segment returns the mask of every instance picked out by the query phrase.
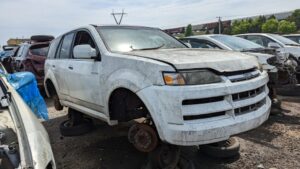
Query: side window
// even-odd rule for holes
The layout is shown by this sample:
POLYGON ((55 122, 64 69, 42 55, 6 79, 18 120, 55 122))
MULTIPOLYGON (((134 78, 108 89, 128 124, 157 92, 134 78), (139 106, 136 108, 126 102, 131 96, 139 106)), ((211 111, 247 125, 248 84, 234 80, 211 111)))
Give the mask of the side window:
POLYGON ((210 48, 215 49, 213 48, 221 49, 217 46, 216 45, 204 40, 191 40, 190 43, 193 48, 210 48))
POLYGON ((246 39, 255 43, 261 45, 265 47, 268 47, 266 46, 265 46, 261 36, 246 36, 246 39))
POLYGON ((20 46, 16 54, 16 57, 21 57, 24 49, 24 46, 20 46))
POLYGON ((269 38, 262 36, 258 36, 255 35, 251 36, 247 36, 247 37, 246 39, 258 44, 264 46, 264 47, 268 47, 268 44, 271 42, 275 42, 276 44, 276 42, 269 38))
POLYGON ((70 34, 65 35, 61 43, 60 49, 59 52, 59 58, 62 59, 68 59, 70 55, 72 43, 74 35, 74 33, 70 33, 70 34))
POLYGON ((79 31, 76 35, 74 46, 78 45, 89 44, 92 48, 96 48, 95 42, 94 41, 88 32, 84 31, 79 31))

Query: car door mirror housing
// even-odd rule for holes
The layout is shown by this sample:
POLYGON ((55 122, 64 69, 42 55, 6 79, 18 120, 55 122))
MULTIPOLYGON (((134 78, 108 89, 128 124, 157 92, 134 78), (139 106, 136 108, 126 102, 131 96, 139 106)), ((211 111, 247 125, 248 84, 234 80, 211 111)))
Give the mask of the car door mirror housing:
POLYGON ((73 54, 74 58, 79 59, 89 59, 97 57, 97 54, 96 49, 92 48, 90 45, 86 44, 82 45, 79 45, 75 46, 73 50, 73 54))
POLYGON ((268 47, 270 48, 277 49, 281 47, 278 43, 273 42, 269 42, 271 43, 268 43, 268 47))

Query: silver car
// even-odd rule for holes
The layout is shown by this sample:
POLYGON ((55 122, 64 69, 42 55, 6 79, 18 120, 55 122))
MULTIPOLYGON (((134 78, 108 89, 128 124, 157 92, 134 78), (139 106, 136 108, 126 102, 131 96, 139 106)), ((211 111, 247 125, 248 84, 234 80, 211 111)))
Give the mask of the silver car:
POLYGON ((300 44, 297 43, 287 38, 276 34, 262 33, 250 33, 248 34, 243 34, 237 35, 235 36, 240 37, 249 40, 265 47, 273 48, 284 57, 284 56, 288 56, 288 54, 290 54, 294 55, 298 60, 300 56, 300 44))

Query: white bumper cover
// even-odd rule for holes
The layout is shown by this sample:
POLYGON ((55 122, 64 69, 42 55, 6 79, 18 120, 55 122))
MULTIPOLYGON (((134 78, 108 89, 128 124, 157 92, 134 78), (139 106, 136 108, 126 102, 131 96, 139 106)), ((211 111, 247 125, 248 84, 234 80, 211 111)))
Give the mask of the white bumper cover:
POLYGON ((188 86, 152 86, 142 90, 137 93, 144 102, 150 112, 158 131, 160 138, 164 141, 172 144, 185 146, 206 144, 226 140, 231 136, 257 127, 267 120, 270 112, 271 102, 268 96, 269 91, 267 87, 268 77, 267 73, 263 72, 260 76, 252 79, 238 82, 232 82, 223 76, 224 83, 204 85, 188 86))

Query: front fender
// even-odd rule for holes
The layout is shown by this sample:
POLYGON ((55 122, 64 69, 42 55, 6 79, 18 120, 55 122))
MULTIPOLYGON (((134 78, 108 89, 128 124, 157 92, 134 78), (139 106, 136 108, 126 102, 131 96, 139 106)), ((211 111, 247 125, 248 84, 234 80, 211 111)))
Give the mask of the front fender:
POLYGON ((116 71, 108 77, 105 81, 105 85, 107 90, 103 91, 105 92, 105 98, 106 112, 108 113, 109 110, 108 109, 109 100, 111 93, 115 90, 119 88, 124 88, 130 90, 135 93, 142 89, 152 85, 151 81, 143 74, 137 71, 126 69, 121 69, 117 71, 116 71))

